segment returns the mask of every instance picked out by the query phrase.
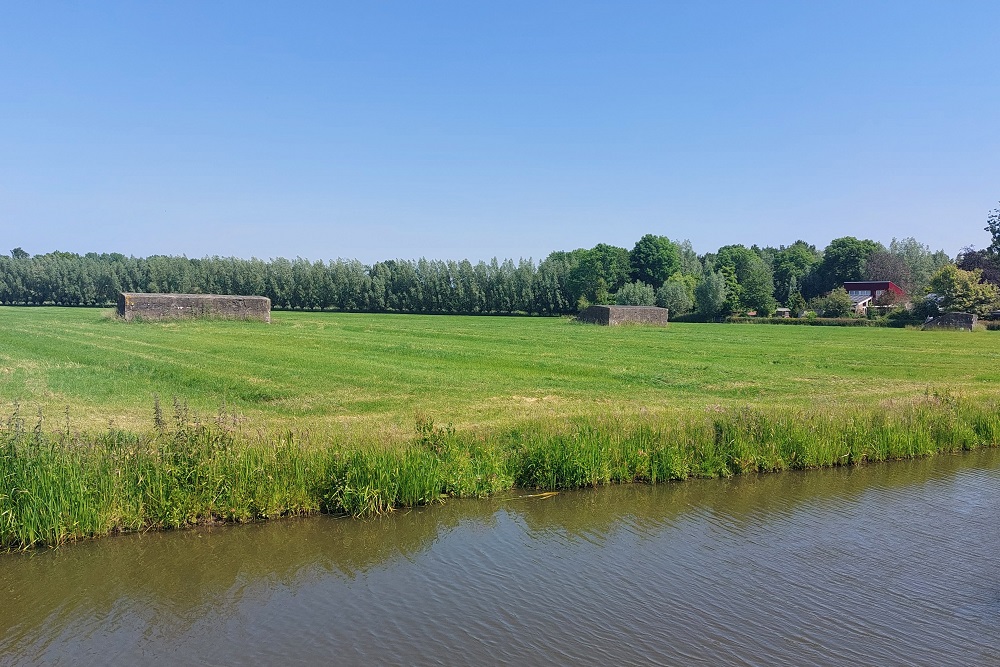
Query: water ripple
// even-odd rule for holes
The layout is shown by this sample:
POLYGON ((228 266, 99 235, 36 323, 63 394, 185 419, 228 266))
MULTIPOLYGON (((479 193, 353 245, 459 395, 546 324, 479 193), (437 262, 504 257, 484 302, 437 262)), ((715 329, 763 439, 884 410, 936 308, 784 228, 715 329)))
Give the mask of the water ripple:
POLYGON ((567 493, 547 498, 453 503, 369 521, 316 519, 247 527, 111 539, 27 557, 13 556, 0 563, 0 588, 9 604, 0 607, 0 664, 195 664, 486 665, 492 664, 841 665, 1000 665, 1000 521, 1000 451, 879 466, 567 493))

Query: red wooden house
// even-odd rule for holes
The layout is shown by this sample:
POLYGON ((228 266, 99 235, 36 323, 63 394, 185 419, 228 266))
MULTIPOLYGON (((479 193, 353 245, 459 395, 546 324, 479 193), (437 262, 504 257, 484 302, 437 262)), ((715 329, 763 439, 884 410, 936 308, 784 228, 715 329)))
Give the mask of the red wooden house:
POLYGON ((897 297, 903 297, 905 292, 891 281, 854 281, 852 282, 844 282, 843 286, 851 298, 856 312, 864 314, 872 303, 888 291, 897 297))

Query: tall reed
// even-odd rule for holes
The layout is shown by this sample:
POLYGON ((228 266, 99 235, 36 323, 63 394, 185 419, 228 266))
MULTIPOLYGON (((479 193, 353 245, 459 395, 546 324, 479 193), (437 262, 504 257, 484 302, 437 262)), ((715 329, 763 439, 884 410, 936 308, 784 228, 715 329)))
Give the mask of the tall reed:
POLYGON ((711 410, 674 419, 644 416, 539 421, 501 432, 459 432, 419 417, 413 440, 399 447, 373 443, 313 442, 307 434, 254 432, 233 428, 220 420, 200 423, 176 404, 174 420, 165 420, 157 407, 154 428, 144 434, 111 428, 98 433, 45 432, 40 419, 30 430, 17 412, 0 427, 0 549, 22 549, 127 531, 175 528, 213 522, 250 522, 291 515, 324 512, 365 516, 437 501, 443 497, 481 497, 518 487, 551 490, 634 482, 657 483, 694 477, 718 477, 793 469, 858 464, 993 446, 1000 443, 1000 404, 967 400, 948 395, 929 394, 919 400, 877 407, 844 406, 810 411, 711 410))

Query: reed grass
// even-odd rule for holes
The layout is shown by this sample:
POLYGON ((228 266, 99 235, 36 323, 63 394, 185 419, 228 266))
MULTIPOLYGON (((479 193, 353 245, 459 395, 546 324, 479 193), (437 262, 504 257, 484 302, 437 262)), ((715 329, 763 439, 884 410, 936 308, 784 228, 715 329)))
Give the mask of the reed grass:
POLYGON ((46 432, 40 419, 30 428, 16 411, 0 428, 0 548, 14 551, 121 532, 176 528, 214 522, 251 522, 284 516, 322 512, 366 516, 454 497, 484 497, 517 488, 553 490, 636 482, 657 483, 694 477, 721 477, 796 469, 860 464, 996 446, 1000 443, 1000 403, 943 393, 878 407, 843 406, 818 410, 788 409, 772 410, 714 408, 675 419, 654 414, 611 417, 537 420, 515 428, 460 432, 420 416, 410 440, 404 444, 358 443, 325 439, 317 443, 308 433, 252 431, 221 418, 199 421, 178 404, 168 420, 157 410, 153 428, 142 432, 109 428, 99 433, 46 432))

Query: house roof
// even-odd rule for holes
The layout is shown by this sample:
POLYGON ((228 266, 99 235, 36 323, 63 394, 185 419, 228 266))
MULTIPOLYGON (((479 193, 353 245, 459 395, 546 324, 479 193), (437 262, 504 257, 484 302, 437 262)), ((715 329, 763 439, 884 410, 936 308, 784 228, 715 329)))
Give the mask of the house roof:
POLYGON ((890 281, 849 281, 843 283, 844 290, 850 291, 888 291, 902 295, 904 290, 890 281))

